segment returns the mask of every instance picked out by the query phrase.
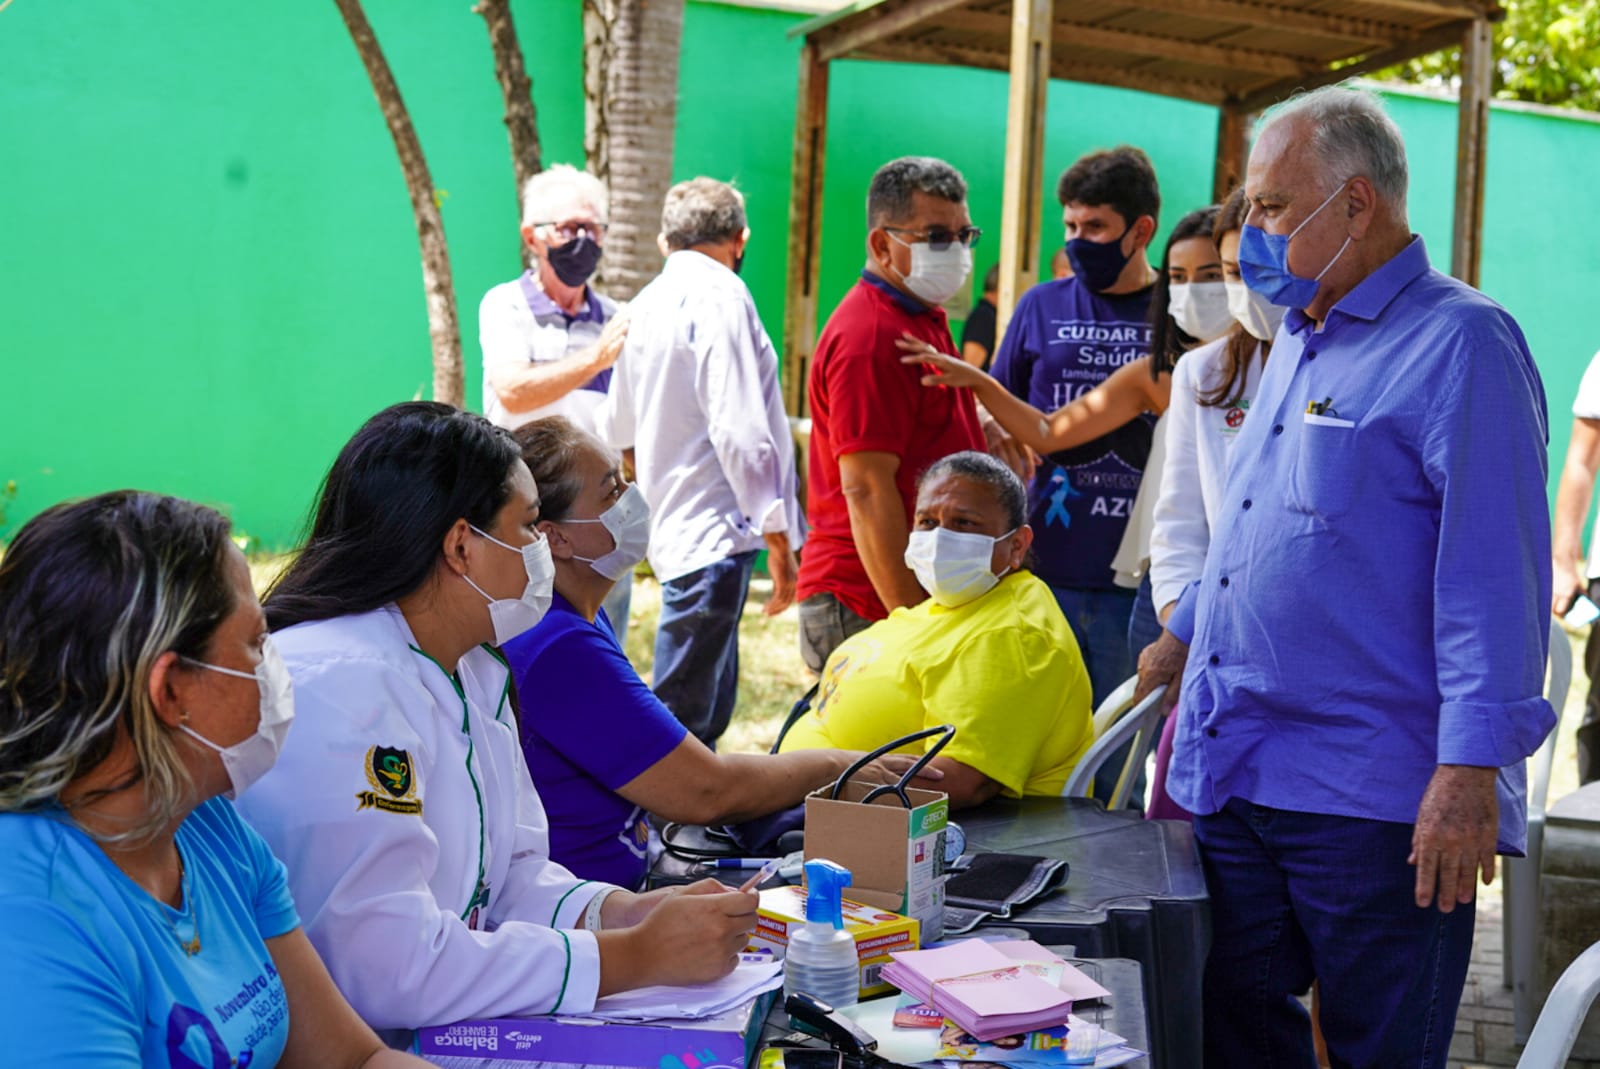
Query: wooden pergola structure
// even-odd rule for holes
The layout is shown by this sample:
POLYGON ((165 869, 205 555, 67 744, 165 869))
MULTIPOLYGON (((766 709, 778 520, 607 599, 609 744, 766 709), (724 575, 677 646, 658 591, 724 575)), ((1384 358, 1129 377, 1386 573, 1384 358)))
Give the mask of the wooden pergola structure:
POLYGON ((1023 287, 1038 276, 1047 82, 1054 78, 1126 88, 1210 104, 1220 109, 1213 194, 1220 200, 1243 178, 1252 116, 1299 90, 1320 87, 1453 46, 1463 48, 1452 252, 1452 273, 1473 285, 1478 284, 1491 64, 1491 24, 1504 16, 1494 0, 861 0, 833 14, 805 22, 790 32, 803 38, 794 149, 784 341, 784 390, 789 413, 804 415, 806 375, 815 341, 820 261, 821 212, 830 64, 837 59, 859 59, 976 67, 1010 72, 1001 238, 999 308, 1002 326, 1023 287))

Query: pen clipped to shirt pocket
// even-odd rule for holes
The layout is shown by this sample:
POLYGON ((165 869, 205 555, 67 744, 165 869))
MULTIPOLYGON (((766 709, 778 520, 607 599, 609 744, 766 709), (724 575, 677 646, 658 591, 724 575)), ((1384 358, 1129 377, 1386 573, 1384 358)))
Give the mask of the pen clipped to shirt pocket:
POLYGON ((1355 421, 1334 415, 1304 413, 1289 482, 1288 502, 1294 509, 1326 517, 1341 515, 1349 509, 1361 476, 1360 433, 1355 421))

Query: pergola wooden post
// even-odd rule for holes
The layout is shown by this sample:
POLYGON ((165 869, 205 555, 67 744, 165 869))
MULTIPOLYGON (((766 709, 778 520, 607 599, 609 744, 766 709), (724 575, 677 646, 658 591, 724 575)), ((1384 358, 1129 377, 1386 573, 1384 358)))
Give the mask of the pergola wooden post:
POLYGON ((1248 156, 1249 141, 1248 132, 1252 116, 1230 101, 1220 108, 1212 195, 1213 203, 1222 203, 1232 191, 1243 182, 1248 156))
POLYGON ((1004 173, 996 343, 1003 334, 1018 297, 1039 278, 1039 242, 1041 218, 1045 120, 1054 0, 1015 0, 1012 16, 1006 149, 1004 173))
POLYGON ((820 252, 825 145, 828 91, 828 64, 809 41, 801 49, 796 128, 794 139, 788 265, 783 340, 783 388, 786 410, 795 417, 807 413, 807 375, 815 341, 820 275, 820 252))
POLYGON ((1498 0, 1365 0, 1359 5, 1328 5, 1322 0, 1132 0, 1109 6, 1085 0, 855 0, 842 8, 789 30, 803 42, 795 145, 784 347, 784 392, 790 415, 806 415, 806 381, 817 322, 827 65, 838 59, 962 66, 1008 72, 1010 80, 1000 250, 998 325, 1002 331, 1021 291, 1039 276, 1046 91, 1052 77, 1170 96, 1220 108, 1213 193, 1219 201, 1243 180, 1251 117, 1297 92, 1333 84, 1459 44, 1464 50, 1451 270, 1466 282, 1478 285, 1492 51, 1490 25, 1504 16, 1498 0))
POLYGON ((1480 18, 1473 21, 1463 35, 1462 46, 1455 190, 1452 235, 1451 271, 1455 277, 1475 287, 1480 285, 1485 188, 1485 173, 1493 55, 1491 24, 1487 19, 1480 18))

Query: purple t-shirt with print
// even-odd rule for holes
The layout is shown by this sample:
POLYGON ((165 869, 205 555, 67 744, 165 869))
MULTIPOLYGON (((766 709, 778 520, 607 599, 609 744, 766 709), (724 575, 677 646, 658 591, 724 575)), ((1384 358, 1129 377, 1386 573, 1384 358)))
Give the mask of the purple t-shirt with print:
MULTIPOLYGON (((1120 367, 1148 353, 1151 331, 1148 321, 1151 289, 1113 296, 1090 291, 1076 276, 1035 285, 1019 301, 994 361, 992 373, 1011 393, 1049 414, 1093 389, 1120 367)), ((1036 574, 1053 586, 1090 590, 1113 588, 1112 561, 1117 553, 1150 450, 1155 417, 1145 414, 1094 441, 1049 455, 1040 465, 1029 489, 1029 522, 1035 534, 1036 574)))
POLYGON ((514 675, 520 712, 520 734, 525 757, 548 818, 551 857, 578 876, 637 889, 647 871, 648 828, 644 811, 615 792, 671 752, 688 732, 645 684, 624 654, 603 611, 590 623, 557 593, 548 613, 537 626, 502 646, 514 675))

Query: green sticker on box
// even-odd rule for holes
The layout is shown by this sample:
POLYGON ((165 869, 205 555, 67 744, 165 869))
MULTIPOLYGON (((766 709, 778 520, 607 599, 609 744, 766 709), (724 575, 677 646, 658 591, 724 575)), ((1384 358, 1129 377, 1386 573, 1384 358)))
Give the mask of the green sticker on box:
POLYGON ((944 830, 948 826, 948 800, 941 799, 926 806, 913 810, 911 815, 910 838, 917 838, 944 830))

